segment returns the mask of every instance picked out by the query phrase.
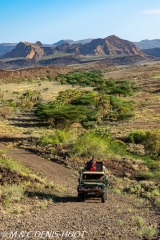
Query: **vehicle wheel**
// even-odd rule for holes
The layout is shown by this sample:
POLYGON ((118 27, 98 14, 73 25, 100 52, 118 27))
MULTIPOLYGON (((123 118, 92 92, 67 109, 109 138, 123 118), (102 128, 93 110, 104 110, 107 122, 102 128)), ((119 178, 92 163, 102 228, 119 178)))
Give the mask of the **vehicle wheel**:
POLYGON ((101 197, 102 203, 105 203, 105 201, 107 197, 106 191, 105 193, 103 193, 101 197))
POLYGON ((84 201, 84 195, 83 194, 79 194, 78 192, 78 202, 80 202, 84 201))

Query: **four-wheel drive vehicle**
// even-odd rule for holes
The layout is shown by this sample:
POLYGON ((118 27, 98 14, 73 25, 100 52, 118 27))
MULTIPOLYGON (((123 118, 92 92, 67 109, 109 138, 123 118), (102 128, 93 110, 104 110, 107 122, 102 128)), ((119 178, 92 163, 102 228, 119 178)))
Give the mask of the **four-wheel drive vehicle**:
POLYGON ((83 201, 88 198, 101 198, 102 203, 105 203, 105 201, 107 198, 107 189, 108 181, 106 175, 104 171, 88 171, 82 170, 80 173, 79 183, 77 187, 78 195, 78 201, 83 201))

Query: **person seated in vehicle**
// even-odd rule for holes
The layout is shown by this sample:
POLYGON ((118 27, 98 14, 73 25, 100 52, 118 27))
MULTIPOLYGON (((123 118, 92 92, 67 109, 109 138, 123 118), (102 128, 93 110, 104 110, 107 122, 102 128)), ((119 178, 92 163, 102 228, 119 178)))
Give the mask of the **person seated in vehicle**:
POLYGON ((96 161, 93 155, 91 159, 91 160, 85 164, 84 171, 86 170, 89 171, 96 171, 96 161))
POLYGON ((96 171, 96 161, 93 156, 90 162, 90 171, 96 171))
POLYGON ((85 164, 85 168, 84 166, 83 171, 101 171, 105 173, 106 175, 107 173, 107 172, 106 168, 103 164, 102 162, 98 162, 96 161, 94 156, 92 156, 91 160, 85 164))

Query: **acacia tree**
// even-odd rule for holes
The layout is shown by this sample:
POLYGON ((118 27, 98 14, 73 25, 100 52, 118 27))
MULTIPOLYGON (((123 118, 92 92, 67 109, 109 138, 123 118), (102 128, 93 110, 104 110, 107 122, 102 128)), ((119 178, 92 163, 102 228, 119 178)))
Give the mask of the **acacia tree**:
POLYGON ((42 105, 39 105, 35 113, 40 119, 49 123, 55 126, 56 127, 64 128, 69 127, 74 123, 76 122, 80 122, 86 118, 86 113, 87 115, 88 109, 84 106, 80 106, 66 105, 62 105, 57 108, 52 104, 46 104, 42 105))

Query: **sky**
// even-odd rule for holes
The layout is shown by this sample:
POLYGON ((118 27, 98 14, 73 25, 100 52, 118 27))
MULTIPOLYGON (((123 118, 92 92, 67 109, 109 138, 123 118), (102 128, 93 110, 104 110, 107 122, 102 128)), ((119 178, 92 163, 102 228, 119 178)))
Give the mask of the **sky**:
POLYGON ((160 21, 160 0, 0 0, 0 43, 17 43, 21 41, 25 41, 33 43, 37 41, 48 44, 52 44, 62 39, 80 40, 90 38, 104 38, 110 35, 115 35, 121 38, 134 42, 140 41, 144 39, 160 39, 160 33, 159 29, 160 21))

